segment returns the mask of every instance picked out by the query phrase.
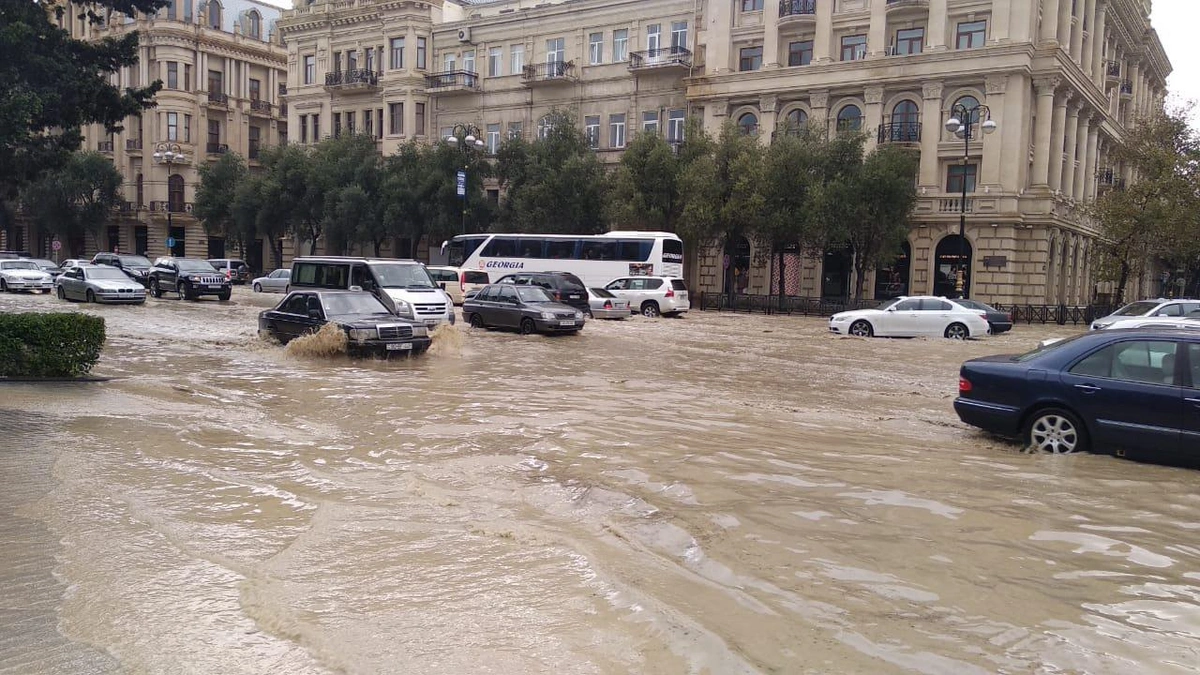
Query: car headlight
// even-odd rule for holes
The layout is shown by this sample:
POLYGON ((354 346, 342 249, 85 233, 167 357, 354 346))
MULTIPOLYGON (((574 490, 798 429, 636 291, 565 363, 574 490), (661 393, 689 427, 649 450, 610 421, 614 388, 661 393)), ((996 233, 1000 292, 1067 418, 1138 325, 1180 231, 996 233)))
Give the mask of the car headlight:
POLYGON ((582 319, 584 316, 582 312, 576 311, 574 315, 576 319, 582 319))
POLYGON ((412 334, 416 337, 423 337, 428 335, 428 329, 424 326, 414 326, 412 334))
POLYGON ((550 312, 542 312, 541 314, 541 318, 547 320, 551 320, 555 318, 555 317, 554 313, 550 312))
POLYGON ((402 300, 395 300, 396 312, 398 316, 406 318, 414 318, 413 309, 411 304, 402 300))
POLYGON ((373 328, 358 328, 348 330, 348 337, 352 340, 360 342, 371 339, 377 338, 377 329, 373 328))

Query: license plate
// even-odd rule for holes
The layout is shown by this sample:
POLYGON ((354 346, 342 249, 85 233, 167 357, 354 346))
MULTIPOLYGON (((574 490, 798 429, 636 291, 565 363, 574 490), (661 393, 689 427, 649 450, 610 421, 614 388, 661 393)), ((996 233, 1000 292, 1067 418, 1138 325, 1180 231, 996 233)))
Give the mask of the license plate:
POLYGON ((205 286, 210 289, 220 289, 222 285, 218 284, 209 284, 205 286))
POLYGON ((387 343, 386 346, 386 350, 391 351, 398 351, 411 350, 413 346, 412 343, 387 343))
POLYGON ((576 294, 572 294, 568 296, 569 299, 576 300, 581 298, 581 296, 576 294))
POLYGON ((560 321, 560 326, 564 327, 575 326, 576 322, 573 320, 563 320, 565 321, 560 321))

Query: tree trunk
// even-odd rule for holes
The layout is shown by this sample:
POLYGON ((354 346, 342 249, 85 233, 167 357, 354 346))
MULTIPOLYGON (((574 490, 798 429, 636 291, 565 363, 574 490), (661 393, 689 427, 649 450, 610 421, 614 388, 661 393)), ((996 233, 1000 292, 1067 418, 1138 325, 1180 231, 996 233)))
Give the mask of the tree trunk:
POLYGON ((784 299, 786 297, 785 278, 785 252, 781 249, 778 253, 778 258, 779 262, 778 267, 778 292, 780 300, 780 308, 782 308, 784 299))
POLYGON ((1128 279, 1131 271, 1128 262, 1122 262, 1118 285, 1113 302, 1117 306, 1124 304, 1124 297, 1128 279))
POLYGON ((374 253, 374 257, 378 258, 382 257, 381 253, 382 241, 383 240, 377 239, 373 241, 374 253))
POLYGON ((860 302, 863 300, 865 280, 866 268, 862 263, 857 262, 854 266, 855 270, 855 298, 856 302, 860 302))
POLYGON ((277 239, 271 242, 271 250, 275 265, 275 269, 283 268, 283 258, 282 243, 277 239))

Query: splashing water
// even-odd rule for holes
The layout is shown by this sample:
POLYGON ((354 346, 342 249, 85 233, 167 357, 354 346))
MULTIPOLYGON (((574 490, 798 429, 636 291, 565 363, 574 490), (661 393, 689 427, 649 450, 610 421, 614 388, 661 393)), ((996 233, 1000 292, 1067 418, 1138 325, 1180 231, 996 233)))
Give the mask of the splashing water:
POLYGON ((441 324, 431 334, 432 343, 427 353, 432 356, 443 356, 456 357, 460 356, 464 342, 464 333, 455 326, 448 324, 441 324))
POLYGON ((294 339, 287 344, 286 353, 290 356, 326 358, 347 354, 347 336, 340 326, 334 323, 327 323, 317 332, 294 339))

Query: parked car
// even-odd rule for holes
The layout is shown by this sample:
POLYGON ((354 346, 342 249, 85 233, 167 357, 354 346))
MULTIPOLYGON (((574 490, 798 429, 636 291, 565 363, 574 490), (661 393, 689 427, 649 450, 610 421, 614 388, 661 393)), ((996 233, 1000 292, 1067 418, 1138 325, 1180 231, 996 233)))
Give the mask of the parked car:
POLYGON ((26 251, 0 251, 0 259, 11 259, 28 258, 31 254, 26 251))
POLYGON ((1161 452, 1195 460, 1200 449, 1200 332, 1168 329, 1094 331, 1066 339, 1018 356, 993 356, 968 361, 960 368, 959 395, 953 406, 963 422, 1000 435, 1023 438, 1035 449, 1056 453, 1094 450, 1119 454, 1161 452))
POLYGON ((461 271, 457 268, 441 266, 427 266, 427 270, 432 278, 442 289, 446 291, 455 305, 462 305, 464 293, 461 283, 460 278, 461 271))
POLYGON ((1189 330, 1200 330, 1200 312, 1195 312, 1183 317, 1139 317, 1120 319, 1109 325, 1103 330, 1115 330, 1137 328, 1173 328, 1189 330))
POLYGON ((952 302, 980 314, 987 322, 992 335, 999 335, 1014 328, 1011 314, 999 310, 985 303, 969 299, 954 299, 952 302))
POLYGON ((965 339, 987 335, 989 330, 988 322, 977 311, 960 306, 942 297, 920 296, 895 298, 874 309, 863 309, 837 313, 830 318, 829 329, 832 333, 866 337, 908 337, 927 336, 944 337, 952 339, 965 339))
POLYGON ((87 265, 68 268, 55 282, 58 298, 65 300, 82 300, 87 302, 143 304, 146 299, 146 290, 140 283, 130 278, 121 270, 105 265, 87 265))
POLYGON ((275 308, 261 312, 259 316, 259 331, 271 335, 283 343, 318 330, 327 323, 337 324, 346 334, 350 353, 356 355, 419 354, 428 349, 431 343, 426 326, 420 322, 397 317, 370 292, 303 289, 290 292, 275 308))
POLYGON ((602 288, 589 288, 588 291, 590 308, 587 313, 589 317, 594 318, 623 320, 630 316, 629 302, 602 288))
POLYGON ((171 291, 175 292, 180 300, 193 300, 206 295, 216 295, 222 302, 230 299, 232 290, 230 281, 205 260, 169 257, 157 259, 151 269, 149 283, 149 291, 155 298, 162 297, 163 293, 171 291))
POLYGON ((54 278, 56 278, 63 273, 64 269, 54 262, 48 259, 26 258, 36 264, 40 270, 49 274, 54 278))
POLYGON ((273 271, 269 274, 265 276, 256 278, 252 282, 252 290, 255 292, 287 292, 289 289, 289 283, 291 274, 291 270, 286 268, 281 268, 273 271))
POLYGON ((569 305, 582 312, 590 308, 586 287, 579 277, 569 272, 535 272, 533 273, 520 273, 505 275, 498 279, 496 283, 501 284, 529 285, 543 288, 554 301, 569 305))
POLYGON ((1200 311, 1200 300, 1188 299, 1169 299, 1160 298, 1153 300, 1145 300, 1129 303, 1107 316, 1094 320, 1091 325, 1091 330, 1099 330, 1110 328, 1114 322, 1127 318, 1148 317, 1182 317, 1196 311, 1200 311))
POLYGON ((149 274, 152 264, 146 256, 102 252, 94 255, 91 262, 98 265, 106 265, 118 268, 130 278, 141 283, 145 288, 149 283, 149 274))
POLYGON ((249 282, 253 276, 252 272, 246 262, 240 259, 220 258, 214 258, 207 261, 219 272, 223 274, 233 284, 243 285, 249 282))
POLYGON ((18 291, 41 292, 50 292, 53 288, 53 277, 40 269, 33 261, 26 259, 1 259, 0 264, 0 292, 14 292, 18 291))
POLYGON ((606 284, 604 289, 628 301, 632 311, 638 312, 647 317, 655 317, 661 315, 676 315, 689 311, 690 303, 686 284, 683 279, 666 277, 632 276, 615 279, 606 284))
POLYGON ((584 312, 571 305, 559 302, 545 289, 538 286, 496 283, 483 288, 463 304, 463 317, 473 328, 510 328, 519 330, 520 334, 543 333, 576 333, 584 327, 586 320, 584 312))
POLYGON ((73 267, 78 267, 87 266, 92 264, 88 259, 66 259, 60 263, 60 267, 64 270, 73 267))

